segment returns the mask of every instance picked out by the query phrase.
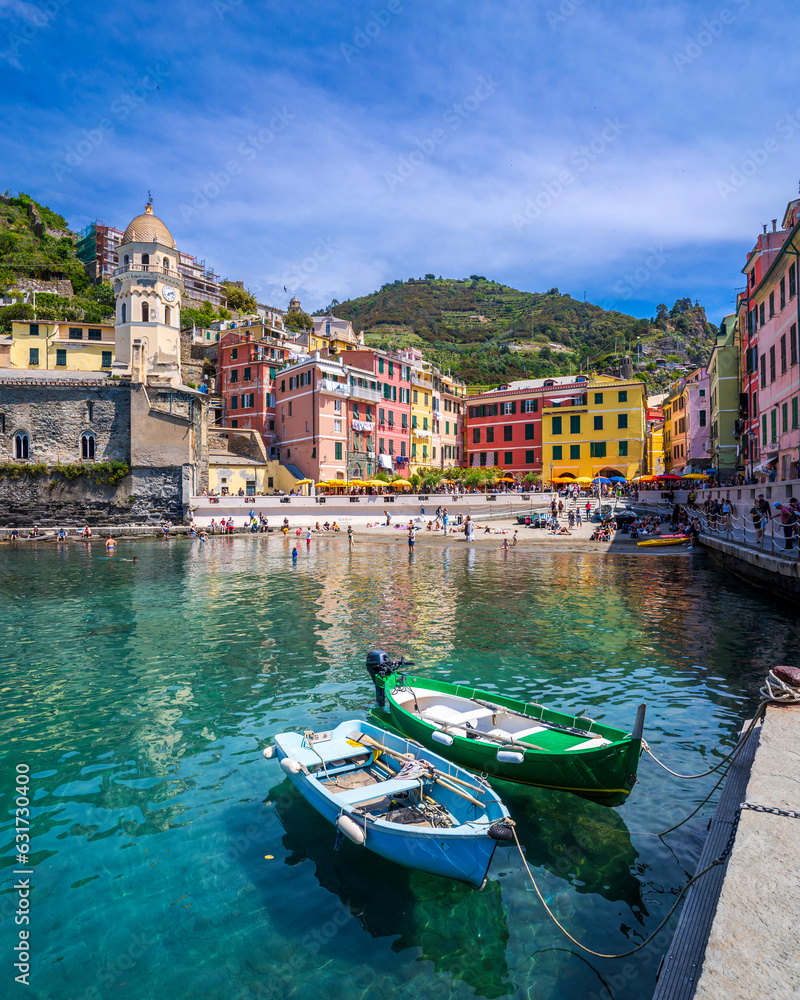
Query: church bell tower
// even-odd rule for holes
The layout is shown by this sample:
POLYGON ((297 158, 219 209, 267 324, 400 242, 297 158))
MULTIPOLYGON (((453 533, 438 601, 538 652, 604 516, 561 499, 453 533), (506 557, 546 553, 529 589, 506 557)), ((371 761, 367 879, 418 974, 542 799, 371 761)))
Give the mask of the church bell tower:
POLYGON ((177 255, 174 239, 164 223, 153 213, 152 202, 148 200, 144 213, 134 218, 127 227, 118 249, 119 265, 114 274, 114 287, 116 302, 115 338, 116 344, 116 359, 112 368, 113 373, 131 375, 135 364, 139 376, 146 380, 150 377, 168 381, 176 386, 181 384, 180 349, 180 310, 184 287, 177 265, 177 255))

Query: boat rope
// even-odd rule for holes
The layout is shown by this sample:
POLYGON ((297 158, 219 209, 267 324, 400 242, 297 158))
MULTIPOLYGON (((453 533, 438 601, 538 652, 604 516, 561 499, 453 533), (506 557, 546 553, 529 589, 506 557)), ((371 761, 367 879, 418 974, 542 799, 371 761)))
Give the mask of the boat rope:
POLYGON ((505 824, 510 827, 519 853, 537 896, 549 916, 566 937, 578 948, 596 957, 606 959, 621 959, 634 954, 649 944, 658 934, 670 919, 689 888, 709 871, 725 862, 732 848, 741 810, 737 811, 727 845, 721 853, 705 868, 693 876, 683 887, 678 894, 672 907, 658 926, 647 938, 635 947, 623 953, 615 954, 602 953, 589 948, 578 941, 559 921, 549 907, 540 891, 526 859, 517 835, 514 821, 510 819, 503 820, 505 824))
POLYGON ((727 762, 733 760, 741 750, 752 733, 759 720, 764 714, 769 704, 800 704, 800 687, 794 686, 787 683, 772 670, 770 670, 759 692, 762 698, 747 729, 732 751, 712 768, 698 774, 682 774, 672 770, 655 756, 646 740, 642 739, 642 747, 656 763, 674 776, 690 780, 706 776, 718 770, 727 762))
POLYGON ((642 748, 656 763, 675 777, 691 780, 707 776, 717 771, 726 763, 733 760, 742 749, 757 723, 763 714, 769 702, 765 700, 760 703, 746 731, 737 743, 733 750, 713 767, 703 772, 696 774, 683 774, 672 770, 655 756, 646 740, 642 739, 642 748))

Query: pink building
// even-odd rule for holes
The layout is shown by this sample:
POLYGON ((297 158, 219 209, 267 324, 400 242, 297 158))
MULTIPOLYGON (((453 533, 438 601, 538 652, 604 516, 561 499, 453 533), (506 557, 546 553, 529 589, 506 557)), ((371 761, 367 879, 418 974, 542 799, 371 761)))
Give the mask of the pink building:
POLYGON ((406 475, 409 467, 410 445, 410 397, 411 371, 408 365, 396 357, 384 352, 365 350, 348 350, 341 355, 342 362, 351 368, 350 381, 354 394, 351 402, 350 469, 352 478, 383 472, 406 475), (377 397, 358 395, 356 389, 370 389, 374 378, 377 397))
POLYGON ((224 334, 219 341, 218 370, 218 389, 223 401, 223 425, 232 428, 250 428, 260 431, 271 458, 276 456, 275 401, 274 382, 279 369, 284 365, 288 352, 286 345, 280 341, 267 339, 255 340, 247 329, 237 329, 224 334))
POLYGON ((348 369, 337 360, 320 357, 318 352, 313 356, 281 371, 275 383, 276 395, 275 422, 277 441, 277 456, 282 464, 296 468, 305 477, 315 481, 347 478, 347 466, 351 392, 348 369))
POLYGON ((747 432, 757 435, 758 452, 751 455, 752 471, 780 480, 800 478, 800 432, 798 417, 800 402, 800 366, 798 362, 798 330, 800 326, 800 297, 798 293, 797 262, 800 255, 800 198, 789 203, 783 221, 783 231, 774 233, 781 244, 768 254, 760 253, 758 261, 753 262, 754 251, 748 259, 748 285, 746 306, 747 342, 750 354, 744 369, 752 373, 748 385, 750 401, 747 432))

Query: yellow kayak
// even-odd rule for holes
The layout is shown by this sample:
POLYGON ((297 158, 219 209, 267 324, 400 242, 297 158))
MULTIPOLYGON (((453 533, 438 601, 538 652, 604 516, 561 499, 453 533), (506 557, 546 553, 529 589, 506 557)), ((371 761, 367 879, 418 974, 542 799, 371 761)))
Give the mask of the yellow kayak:
POLYGON ((674 545, 681 544, 690 540, 692 536, 686 535, 678 536, 666 536, 656 537, 642 541, 636 542, 639 547, 674 545))

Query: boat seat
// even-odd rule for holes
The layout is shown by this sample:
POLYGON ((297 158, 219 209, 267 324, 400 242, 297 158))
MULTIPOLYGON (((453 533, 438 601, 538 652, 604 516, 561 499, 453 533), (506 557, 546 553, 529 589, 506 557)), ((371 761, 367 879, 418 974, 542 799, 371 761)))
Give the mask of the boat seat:
POLYGON ((445 705, 437 704, 422 709, 420 714, 425 720, 444 725, 455 726, 465 726, 467 722, 474 723, 481 719, 494 716, 497 712, 488 708, 476 708, 469 711, 459 712, 445 705))
POLYGON ((602 737, 594 737, 578 744, 565 748, 565 752, 566 752, 596 748, 610 744, 612 742, 602 737))
POLYGON ((393 778, 376 783, 334 793, 336 801, 348 805, 355 805, 386 796, 390 796, 420 788, 419 778, 393 778))
POLYGON ((539 725, 510 734, 514 739, 520 739, 548 730, 546 726, 539 725))
POLYGON ((307 746, 287 748, 291 750, 291 756, 301 764, 309 768, 319 765, 324 761, 326 765, 331 761, 345 760, 352 761, 358 758, 364 758, 364 762, 371 757, 371 748, 364 746, 354 746, 345 739, 334 739, 327 741, 315 743, 313 747, 307 746))

